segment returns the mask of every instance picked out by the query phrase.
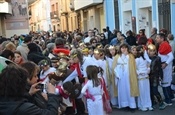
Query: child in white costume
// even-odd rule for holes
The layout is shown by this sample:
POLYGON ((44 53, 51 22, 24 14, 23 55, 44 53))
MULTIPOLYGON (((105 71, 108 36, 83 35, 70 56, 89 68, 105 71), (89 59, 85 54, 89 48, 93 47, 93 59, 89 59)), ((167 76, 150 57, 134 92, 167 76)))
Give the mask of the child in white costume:
POLYGON ((102 97, 103 93, 103 89, 101 84, 101 80, 102 79, 98 78, 98 70, 96 66, 91 65, 89 66, 88 66, 86 70, 87 72, 87 76, 88 80, 87 82, 82 89, 81 93, 86 95, 87 99, 87 103, 88 113, 90 115, 104 115, 103 102, 102 97))
POLYGON ((119 49, 119 54, 116 55, 114 59, 112 69, 113 73, 112 78, 112 83, 114 90, 114 96, 118 96, 118 100, 119 108, 125 108, 129 107, 129 108, 131 112, 135 110, 136 106, 135 97, 137 97, 139 94, 137 80, 136 70, 136 66, 135 59, 133 55, 129 53, 129 46, 126 44, 122 44, 119 49), (117 83, 117 88, 115 83, 115 82, 117 83))
POLYGON ((148 61, 145 59, 143 55, 145 53, 143 53, 144 51, 142 46, 138 46, 137 49, 137 56, 135 60, 136 60, 136 65, 138 78, 139 90, 140 96, 139 94, 138 101, 138 108, 143 111, 152 110, 153 110, 150 96, 150 87, 149 76, 148 74, 150 73, 150 69, 148 61))

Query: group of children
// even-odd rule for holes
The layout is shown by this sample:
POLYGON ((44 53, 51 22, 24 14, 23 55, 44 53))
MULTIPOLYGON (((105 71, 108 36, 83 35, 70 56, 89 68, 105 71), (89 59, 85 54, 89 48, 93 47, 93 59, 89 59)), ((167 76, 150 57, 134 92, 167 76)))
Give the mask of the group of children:
MULTIPOLYGON (((74 83, 80 83, 82 87, 81 92, 79 96, 74 99, 79 99, 84 102, 84 107, 79 107, 79 103, 75 107, 86 111, 86 106, 89 115, 93 115, 98 114, 102 115, 107 113, 111 111, 110 104, 110 101, 112 106, 118 106, 118 108, 127 108, 129 107, 132 112, 138 107, 142 111, 152 110, 158 102, 159 104, 159 109, 163 109, 166 107, 160 94, 158 90, 159 83, 163 76, 163 72, 161 66, 161 61, 159 55, 158 57, 155 45, 151 44, 146 49, 142 46, 133 46, 130 48, 127 44, 122 44, 119 48, 118 52, 114 53, 115 55, 111 58, 106 55, 107 51, 115 50, 116 51, 114 46, 109 46, 105 49, 100 48, 96 48, 93 53, 93 55, 85 55, 78 49, 73 49, 70 53, 70 59, 64 67, 64 68, 69 69, 73 68, 71 72, 66 76, 64 76, 64 80, 62 80, 62 85, 75 79, 74 83), (107 104, 105 100, 110 100, 107 104), (100 75, 100 70, 103 71, 100 75), (85 96, 86 100, 83 99, 85 96)), ((51 73, 57 71, 52 68, 50 68, 45 72, 49 71, 51 73)), ((44 70, 48 64, 41 66, 44 70)), ((41 70, 40 77, 43 78, 41 76, 45 74, 41 70)), ((72 83, 69 87, 74 85, 72 83)), ((43 61, 42 64, 46 64, 43 61)), ((70 96, 68 94, 67 98, 70 96)))
MULTIPOLYGON (((56 86, 56 94, 63 98, 63 102, 67 103, 66 109, 61 113, 67 115, 75 113, 81 115, 88 113, 90 115, 104 115, 109 113, 112 111, 112 107, 122 108, 126 108, 132 111, 134 111, 137 107, 142 111, 152 110, 158 102, 159 106, 159 109, 163 110, 166 106, 158 90, 158 86, 163 78, 162 62, 161 58, 157 54, 157 49, 155 45, 151 44, 144 46, 133 46, 131 47, 126 44, 122 44, 119 46, 113 46, 107 45, 103 48, 102 46, 98 46, 90 52, 88 48, 81 42, 81 47, 77 48, 72 48, 71 51, 67 49, 63 48, 55 48, 51 53, 53 58, 41 60, 38 64, 40 66, 39 81, 45 84, 48 82, 50 82, 56 86)), ((16 61, 15 62, 28 70, 31 76, 28 80, 30 86, 38 81, 37 74, 37 70, 39 70, 36 65, 32 62, 23 62, 20 53, 15 52, 16 61)), ((47 96, 45 95, 46 89, 40 94, 45 98, 40 100, 44 102, 44 99, 47 100, 47 96)), ((38 106, 44 107, 44 105, 40 105, 38 106)))

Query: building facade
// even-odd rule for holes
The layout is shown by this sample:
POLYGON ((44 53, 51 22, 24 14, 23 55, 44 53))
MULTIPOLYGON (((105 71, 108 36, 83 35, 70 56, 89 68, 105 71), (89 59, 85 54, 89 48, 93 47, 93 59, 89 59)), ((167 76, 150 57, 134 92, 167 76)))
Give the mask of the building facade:
POLYGON ((119 9, 120 11, 118 4, 118 0, 104 0, 104 7, 105 11, 104 9, 105 17, 106 23, 105 21, 106 26, 107 26, 111 29, 109 30, 114 30, 115 29, 119 30, 119 25, 120 27, 119 22, 119 9))
POLYGON ((6 14, 12 14, 12 6, 10 5, 11 1, 7 0, 0 0, 0 36, 6 36, 6 31, 5 22, 6 14))
POLYGON ((119 26, 120 30, 124 33, 126 33, 126 31, 131 30, 135 32, 136 34, 141 29, 145 29, 145 32, 148 38, 151 34, 151 28, 156 27, 159 31, 159 29, 164 28, 168 30, 168 32, 175 34, 175 24, 173 21, 173 20, 175 17, 175 0, 118 0, 119 14, 119 20, 120 24, 119 26))
POLYGON ((56 31, 60 30, 60 15, 61 5, 59 1, 57 0, 50 0, 51 8, 50 16, 52 25, 51 29, 53 30, 51 31, 56 31))
POLYGON ((78 13, 75 12, 74 4, 74 0, 60 0, 61 7, 60 12, 61 28, 62 31, 66 30, 69 31, 73 31, 77 29, 78 29, 78 13))
POLYGON ((79 25, 81 30, 84 31, 88 31, 86 30, 91 29, 96 28, 100 30, 98 31, 102 31, 102 29, 106 27, 105 18, 104 7, 103 0, 75 0, 74 2, 75 10, 79 15, 80 16, 78 22, 79 25))
POLYGON ((39 31, 37 32, 44 31, 50 31, 52 30, 52 26, 50 14, 51 13, 50 4, 50 0, 37 0, 35 1, 30 4, 29 4, 30 20, 29 19, 30 29, 32 31, 39 31))
POLYGON ((0 0, 0 36, 9 37, 13 36, 15 34, 19 34, 17 35, 24 34, 28 34, 29 32, 28 15, 28 4, 27 0, 0 0))

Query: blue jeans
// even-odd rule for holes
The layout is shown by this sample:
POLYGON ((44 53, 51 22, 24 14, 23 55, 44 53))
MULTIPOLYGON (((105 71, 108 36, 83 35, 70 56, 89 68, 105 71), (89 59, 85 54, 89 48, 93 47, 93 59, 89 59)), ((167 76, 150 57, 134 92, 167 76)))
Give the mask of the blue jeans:
POLYGON ((162 87, 164 96, 165 96, 165 102, 168 104, 172 103, 172 100, 170 100, 174 98, 174 97, 170 86, 166 87, 162 87))

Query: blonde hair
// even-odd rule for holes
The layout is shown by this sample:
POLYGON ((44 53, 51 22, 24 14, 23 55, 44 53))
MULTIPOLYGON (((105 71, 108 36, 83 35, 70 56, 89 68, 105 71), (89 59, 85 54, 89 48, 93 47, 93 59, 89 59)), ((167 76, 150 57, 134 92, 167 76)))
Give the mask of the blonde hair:
POLYGON ((5 49, 13 51, 14 50, 16 50, 16 47, 14 43, 10 42, 5 45, 5 49))
POLYGON ((83 55, 79 49, 73 49, 72 51, 71 49, 70 56, 73 57, 78 57, 79 60, 82 65, 83 63, 83 55))
POLYGON ((133 45, 131 48, 132 51, 134 48, 137 48, 137 46, 133 45))

